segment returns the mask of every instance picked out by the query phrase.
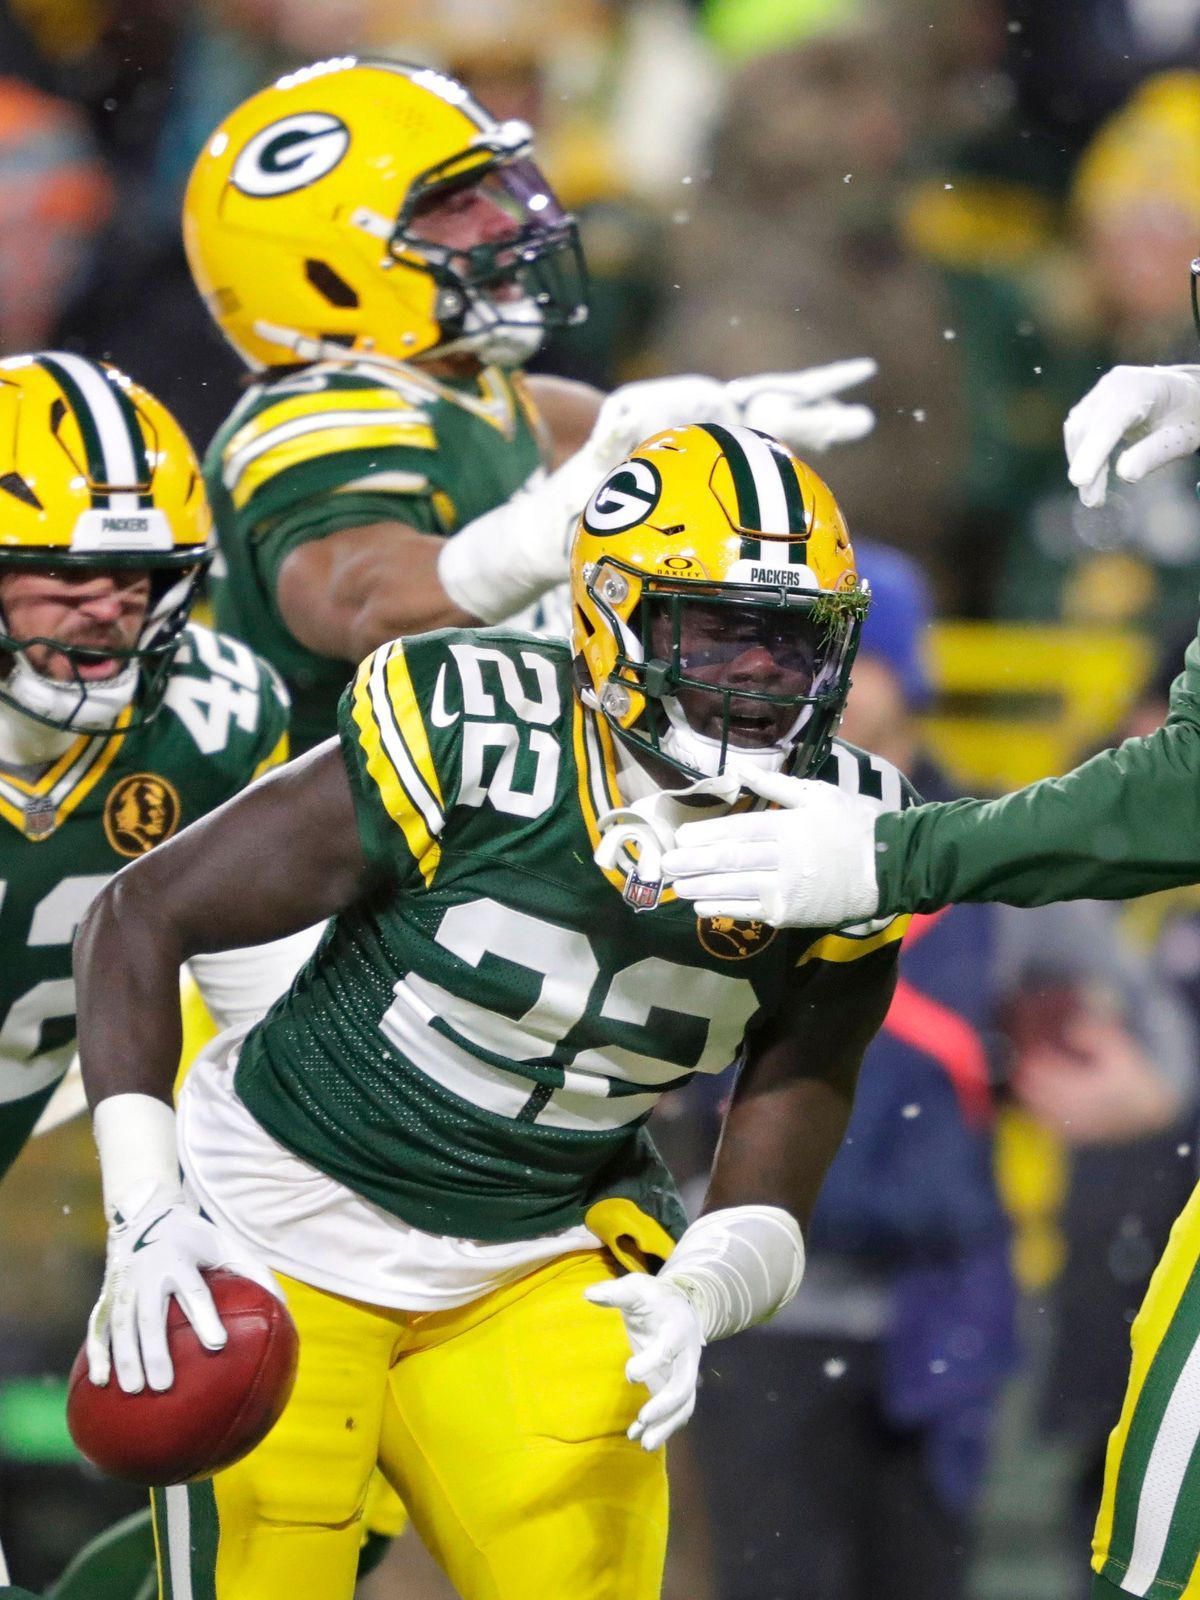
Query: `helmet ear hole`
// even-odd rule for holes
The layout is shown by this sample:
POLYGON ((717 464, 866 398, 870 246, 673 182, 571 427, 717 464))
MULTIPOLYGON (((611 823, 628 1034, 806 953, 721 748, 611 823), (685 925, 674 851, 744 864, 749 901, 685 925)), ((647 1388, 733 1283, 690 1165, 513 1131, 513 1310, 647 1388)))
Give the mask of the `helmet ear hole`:
POLYGON ((305 274, 310 285, 332 305, 340 309, 354 309, 360 304, 359 297, 354 288, 327 263, 319 260, 307 259, 305 263, 305 274))

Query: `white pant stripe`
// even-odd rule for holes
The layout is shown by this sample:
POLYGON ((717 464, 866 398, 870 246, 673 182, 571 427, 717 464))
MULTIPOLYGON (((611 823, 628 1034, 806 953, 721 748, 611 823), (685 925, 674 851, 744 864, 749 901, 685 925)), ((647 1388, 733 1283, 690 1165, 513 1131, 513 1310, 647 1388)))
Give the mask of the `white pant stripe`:
POLYGON ((191 1567, 190 1507, 187 1485, 177 1485, 166 1488, 164 1495, 166 1505, 168 1566, 172 1590, 173 1600, 194 1600, 191 1567))
POLYGON ((1139 1499, 1133 1547, 1129 1568, 1121 1582, 1122 1588, 1134 1595, 1143 1596, 1154 1582, 1165 1548, 1182 1484, 1200 1433, 1200 1343, 1192 1348, 1170 1397, 1149 1457, 1139 1499))

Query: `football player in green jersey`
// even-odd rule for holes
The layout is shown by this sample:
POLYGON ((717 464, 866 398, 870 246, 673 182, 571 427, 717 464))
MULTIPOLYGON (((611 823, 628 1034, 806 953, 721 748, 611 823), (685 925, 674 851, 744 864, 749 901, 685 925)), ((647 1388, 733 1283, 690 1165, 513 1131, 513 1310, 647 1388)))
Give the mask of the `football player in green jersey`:
MULTIPOLYGON (((77 1036, 70 944, 82 913, 108 878, 287 758, 287 702, 279 679, 242 644, 188 622, 198 582, 211 557, 211 518, 197 462, 178 424, 155 398, 116 370, 67 353, 50 352, 0 361, 0 949, 0 1179, 15 1160, 71 1062, 77 1036)), ((226 1022, 262 1014, 308 951, 301 943, 197 963, 195 970, 212 1010, 226 1022)), ((85 1579, 89 1600, 129 1600, 129 1587, 104 1588, 112 1545, 85 1579)), ((121 1538, 152 1565, 150 1529, 132 1527, 121 1538)))
POLYGON ((115 370, 70 354, 53 352, 0 362, 0 940, 6 953, 0 983, 0 1175, 8 1169, 71 1060, 76 1036, 70 945, 80 916, 108 877, 287 758, 287 698, 275 674, 241 644, 188 622, 200 577, 211 559, 210 514, 194 455, 178 426, 159 401, 115 370))
POLYGON ((193 274, 217 323, 257 377, 208 450, 205 471, 226 571, 214 591, 217 620, 276 664, 293 693, 293 742, 299 751, 334 732, 336 701, 353 665, 378 644, 402 633, 511 618, 565 581, 568 532, 596 481, 655 429, 691 419, 764 427, 804 453, 866 433, 872 412, 833 397, 875 370, 870 360, 724 383, 695 375, 625 385, 605 402, 588 386, 518 373, 551 330, 587 314, 583 267, 575 227, 532 159, 528 126, 493 120, 459 82, 425 68, 345 57, 291 73, 238 107, 216 130, 195 164, 185 201, 184 235, 193 274))
POLYGON ((644 1600, 659 1595, 667 1524, 662 1442, 691 1415, 701 1344, 768 1317, 795 1292, 803 1267, 802 1226, 846 1123, 858 1061, 888 1007, 903 919, 777 938, 760 922, 700 918, 663 887, 658 865, 681 818, 753 804, 739 789, 749 770, 802 772, 898 808, 913 797, 894 767, 834 740, 866 600, 841 515, 826 486, 782 445, 750 429, 704 425, 656 435, 605 478, 586 504, 572 546, 573 643, 500 630, 447 630, 384 645, 365 661, 339 707, 339 735, 129 871, 94 903, 76 945, 88 1086, 108 1203, 131 1221, 116 1227, 88 1345, 93 1380, 167 1388, 173 1379, 159 1314, 164 1283, 190 1277, 235 1238, 274 1268, 301 1333, 301 1375, 280 1425, 244 1462, 207 1483, 155 1493, 171 1591, 231 1598, 299 1591, 347 1597, 365 1487, 377 1460, 461 1596, 522 1600, 531 1593, 644 1600), (318 954, 262 1026, 224 1034, 193 1067, 175 1119, 168 1090, 179 1003, 170 975, 191 950, 278 935, 326 914, 334 918, 318 954), (689 1227, 644 1123, 664 1092, 742 1062, 703 1216, 689 1227), (204 1215, 187 1208, 175 1168, 178 1151, 204 1215), (133 1255, 128 1242, 151 1216, 160 1218, 150 1246, 133 1255))

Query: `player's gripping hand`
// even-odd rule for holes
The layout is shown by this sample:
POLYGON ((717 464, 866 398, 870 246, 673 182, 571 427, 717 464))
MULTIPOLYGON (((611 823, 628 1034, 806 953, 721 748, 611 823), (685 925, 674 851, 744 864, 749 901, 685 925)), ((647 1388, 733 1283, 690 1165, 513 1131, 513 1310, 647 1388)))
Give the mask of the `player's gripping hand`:
POLYGON ((874 824, 882 808, 877 802, 818 781, 792 778, 747 767, 738 781, 781 809, 733 815, 682 825, 662 861, 665 876, 681 899, 694 901, 699 916, 725 915, 747 920, 763 920, 777 927, 828 928, 861 921, 876 914, 879 895, 875 872, 874 824))
POLYGON ((1155 470, 1200 449, 1200 365, 1138 367, 1121 365, 1108 372, 1070 411, 1063 427, 1070 482, 1077 488, 1084 507, 1098 507, 1105 503, 1110 457, 1124 443, 1114 463, 1117 477, 1134 484, 1155 470))
POLYGON ((227 1336, 200 1268, 224 1267, 254 1280, 282 1300, 283 1296, 269 1269, 242 1245, 187 1205, 180 1190, 143 1181, 117 1206, 109 1229, 105 1275, 100 1296, 89 1318, 87 1338, 88 1375, 95 1385, 107 1385, 114 1365, 120 1387, 128 1393, 140 1393, 146 1385, 159 1392, 171 1388, 174 1372, 167 1344, 166 1321, 169 1298, 174 1294, 205 1349, 223 1349, 227 1336))
POLYGON ((844 390, 859 385, 874 376, 878 369, 875 360, 866 357, 845 360, 794 372, 770 373, 733 380, 724 387, 737 409, 738 422, 780 439, 802 457, 827 450, 831 446, 854 442, 867 436, 875 426, 875 413, 866 403, 846 403, 836 397, 844 390))
POLYGON ((628 1437, 652 1452, 687 1422, 695 1408, 700 1356, 705 1341, 698 1313, 686 1293, 674 1284, 636 1271, 612 1281, 591 1286, 583 1292, 591 1303, 620 1310, 633 1353, 624 1370, 629 1382, 646 1385, 651 1395, 628 1430, 628 1437))

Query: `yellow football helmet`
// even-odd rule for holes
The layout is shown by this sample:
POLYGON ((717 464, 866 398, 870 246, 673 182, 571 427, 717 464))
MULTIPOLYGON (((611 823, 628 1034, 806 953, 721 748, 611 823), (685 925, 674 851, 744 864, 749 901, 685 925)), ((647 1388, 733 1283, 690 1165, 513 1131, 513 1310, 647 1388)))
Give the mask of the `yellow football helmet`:
POLYGON ((0 360, 0 700, 50 726, 95 734, 138 725, 155 715, 186 618, 212 554, 210 511, 198 463, 182 429, 162 403, 115 368, 63 351, 0 360), (2 582, 5 574, 30 567, 58 572, 132 570, 150 573, 151 593, 144 622, 133 648, 97 650, 52 639, 13 638, 3 613, 2 582), (24 649, 32 643, 50 645, 73 665, 73 681, 53 682, 33 668, 24 649), (114 657, 124 662, 113 677, 87 680, 79 665, 114 657), (122 715, 133 701, 133 716, 122 715))
POLYGON ((570 555, 576 676, 584 702, 605 717, 619 737, 692 777, 709 777, 746 763, 801 775, 822 762, 843 709, 870 591, 859 579, 843 515, 824 481, 781 443, 753 429, 695 424, 654 435, 603 480, 579 518, 570 555))
POLYGON ((425 67, 345 57, 315 64, 278 80, 232 112, 209 139, 191 174, 184 205, 184 241, 196 284, 227 339, 253 369, 364 352, 407 361, 429 352, 472 351, 480 360, 515 365, 533 355, 549 329, 586 317, 584 272, 577 231, 531 157, 528 125, 495 122, 458 81, 425 67), (469 196, 478 207, 476 232, 446 242, 445 207, 467 205, 469 196), (443 233, 426 220, 441 210, 443 233))

